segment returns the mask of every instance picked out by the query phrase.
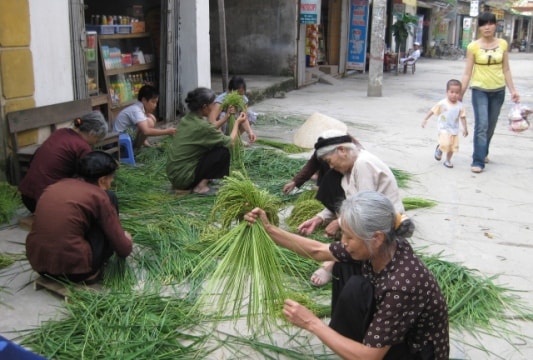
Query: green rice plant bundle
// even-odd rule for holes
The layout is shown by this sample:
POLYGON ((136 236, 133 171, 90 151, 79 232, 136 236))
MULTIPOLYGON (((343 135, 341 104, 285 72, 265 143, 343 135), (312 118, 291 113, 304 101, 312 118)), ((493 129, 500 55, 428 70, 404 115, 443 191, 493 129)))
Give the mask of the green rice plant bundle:
POLYGON ((188 359, 205 358, 206 354, 204 350, 206 337, 202 335, 191 335, 189 328, 193 323, 197 323, 199 318, 191 309, 190 304, 186 300, 164 297, 154 293, 117 293, 113 292, 101 293, 94 291, 73 289, 66 304, 66 317, 59 320, 44 321, 39 328, 31 331, 23 338, 21 344, 48 359, 108 359, 112 360, 135 359, 188 359))
POLYGON ((222 228, 227 228, 235 221, 240 221, 246 213, 256 207, 260 207, 265 211, 270 222, 277 225, 279 221, 278 213, 280 209, 280 200, 266 191, 258 188, 252 181, 248 179, 240 172, 234 172, 229 176, 224 178, 221 186, 217 193, 217 196, 211 214, 211 221, 221 224, 222 228))
POLYGON ((212 313, 217 320, 228 316, 235 321, 241 318, 246 314, 246 322, 248 329, 256 333, 268 333, 279 317, 279 309, 287 294, 287 287, 284 280, 285 274, 280 270, 283 254, 280 249, 270 238, 263 225, 260 221, 252 224, 242 221, 200 255, 203 259, 193 271, 192 278, 199 274, 203 276, 205 269, 215 259, 222 257, 201 293, 194 309, 199 312, 212 313))
POLYGON ((394 168, 390 168, 397 182, 399 188, 406 188, 408 187, 408 183, 412 178, 412 174, 409 173, 403 170, 398 169, 394 168))
POLYGON ((295 202, 294 203, 295 205, 301 202, 304 202, 310 200, 316 200, 317 190, 313 189, 310 190, 305 190, 298 194, 298 196, 295 202))
POLYGON ((103 277, 103 285, 108 288, 118 291, 123 292, 131 291, 137 282, 137 278, 133 268, 127 258, 118 257, 115 253, 108 261, 105 267, 103 277))
POLYGON ((410 210, 420 208, 429 208, 434 206, 438 203, 437 202, 432 200, 420 198, 411 197, 407 197, 402 199, 402 202, 404 206, 405 210, 410 210))
POLYGON ((526 319, 531 317, 533 310, 525 305, 516 295, 517 291, 495 284, 496 276, 486 277, 476 270, 470 269, 460 264, 443 260, 439 254, 433 255, 426 255, 418 253, 419 256, 434 275, 447 301, 450 325, 456 329, 468 331, 472 333, 480 331, 506 338, 513 333, 510 327, 512 318, 526 319))
POLYGON ((0 182, 0 224, 9 222, 17 209, 22 206, 22 202, 19 194, 16 187, 9 184, 5 182, 0 182))
POLYGON ((285 152, 286 153, 292 154, 306 152, 309 150, 293 144, 285 143, 273 140, 261 138, 262 139, 257 139, 255 143, 261 145, 263 145, 273 147, 281 150, 285 152))
MULTIPOLYGON (((244 148, 242 142, 240 138, 240 130, 238 136, 230 150, 231 158, 230 169, 233 171, 237 171, 244 172, 245 170, 243 159, 243 154, 244 148)), ((237 91, 228 92, 220 106, 225 112, 230 106, 234 106, 236 109, 236 114, 247 111, 243 98, 237 91)), ((228 124, 228 133, 231 133, 233 128, 235 124, 235 114, 230 114, 227 124, 228 124)))
POLYGON ((286 224, 292 229, 296 228, 302 223, 307 220, 312 218, 318 213, 324 209, 324 205, 319 201, 315 199, 308 199, 310 200, 297 201, 294 205, 290 214, 285 220, 286 224))

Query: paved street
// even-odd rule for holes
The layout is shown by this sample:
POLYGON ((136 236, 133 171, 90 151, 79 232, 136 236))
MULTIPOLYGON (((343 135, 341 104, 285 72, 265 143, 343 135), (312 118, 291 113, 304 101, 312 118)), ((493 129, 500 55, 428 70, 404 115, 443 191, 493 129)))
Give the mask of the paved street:
MULTIPOLYGON (((482 174, 473 174, 470 170, 473 129, 473 118, 469 91, 465 99, 470 136, 460 139, 460 151, 453 159, 454 169, 448 169, 434 159, 433 154, 436 143, 436 129, 435 118, 431 119, 424 130, 420 125, 426 113, 432 105, 445 96, 446 81, 452 78, 460 79, 463 71, 464 61, 422 59, 418 61, 415 74, 403 74, 385 73, 383 80, 383 97, 367 98, 367 82, 365 74, 353 74, 341 80, 339 86, 319 83, 287 93, 284 98, 268 99, 252 106, 253 111, 306 118, 316 111, 343 121, 348 125, 349 132, 360 140, 368 150, 377 155, 390 166, 413 174, 414 178, 409 188, 401 190, 403 196, 426 198, 436 200, 439 204, 431 209, 413 210, 409 212, 418 227, 413 240, 416 246, 428 246, 428 251, 443 253, 447 260, 460 262, 487 275, 500 275, 495 282, 523 292, 516 294, 533 308, 533 222, 530 217, 533 212, 533 167, 531 159, 533 152, 533 128, 518 135, 507 130, 507 115, 511 102, 505 102, 491 147, 490 160, 482 174)), ((12 294, 0 294, 0 301, 11 307, 1 307, 0 328, 3 335, 11 338, 15 335, 8 331, 24 329, 58 313, 59 300, 42 291, 35 292, 31 286, 20 289, 23 284, 29 281, 29 271, 5 281, 6 277, 0 279, 0 284, 10 287, 12 294)), ((533 359, 533 339, 512 338, 515 348, 501 338, 485 337, 481 342, 498 356, 452 343, 452 357, 464 359, 533 359)), ((514 81, 524 104, 533 106, 533 54, 513 53, 510 57, 514 81)), ((0 250, 19 252, 26 232, 15 226, 0 230, 0 250)), ((258 136, 291 142, 296 128, 281 124, 269 126, 258 124, 255 130, 258 136)), ((533 323, 516 320, 517 329, 533 337, 533 323)), ((453 333, 453 337, 470 339, 471 335, 453 333)))

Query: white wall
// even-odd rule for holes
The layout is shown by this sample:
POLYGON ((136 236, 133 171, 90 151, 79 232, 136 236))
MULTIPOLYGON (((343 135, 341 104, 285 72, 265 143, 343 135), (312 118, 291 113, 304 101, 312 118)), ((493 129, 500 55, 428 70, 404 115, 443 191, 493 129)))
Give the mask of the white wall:
POLYGON ((209 2, 204 0, 186 0, 180 2, 180 10, 179 39, 180 55, 178 63, 179 69, 180 91, 184 100, 188 92, 200 86, 211 88, 210 55, 209 18, 209 2))
POLYGON ((37 106, 41 106, 73 100, 72 68, 71 63, 71 46, 69 20, 70 16, 69 11, 68 0, 29 0, 31 35, 30 49, 32 53, 34 70, 35 88, 34 98, 37 106))

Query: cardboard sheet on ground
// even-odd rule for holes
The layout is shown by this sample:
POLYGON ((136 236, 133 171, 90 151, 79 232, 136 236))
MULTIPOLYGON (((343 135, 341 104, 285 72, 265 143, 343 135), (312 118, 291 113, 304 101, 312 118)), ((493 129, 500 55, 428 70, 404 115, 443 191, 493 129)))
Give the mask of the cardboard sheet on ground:
POLYGON ((308 118, 294 134, 293 143, 298 146, 305 148, 312 149, 318 138, 324 131, 334 129, 347 132, 347 125, 339 120, 317 112, 315 112, 308 118))

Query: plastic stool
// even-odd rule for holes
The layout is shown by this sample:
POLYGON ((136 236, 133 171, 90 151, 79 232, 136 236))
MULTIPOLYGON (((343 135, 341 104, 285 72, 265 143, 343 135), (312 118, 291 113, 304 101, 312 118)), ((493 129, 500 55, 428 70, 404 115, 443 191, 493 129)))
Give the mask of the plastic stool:
POLYGON ((136 165, 133 148, 132 141, 130 137, 127 133, 122 133, 119 135, 120 157, 120 161, 128 164, 132 166, 136 165))

